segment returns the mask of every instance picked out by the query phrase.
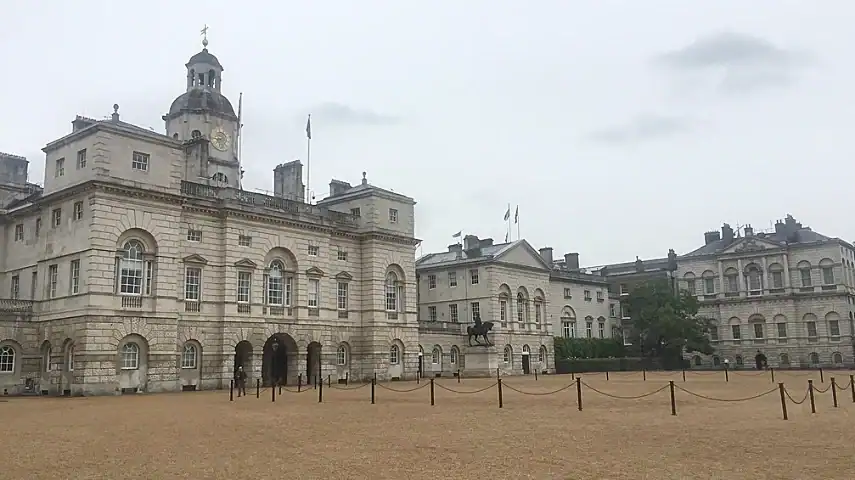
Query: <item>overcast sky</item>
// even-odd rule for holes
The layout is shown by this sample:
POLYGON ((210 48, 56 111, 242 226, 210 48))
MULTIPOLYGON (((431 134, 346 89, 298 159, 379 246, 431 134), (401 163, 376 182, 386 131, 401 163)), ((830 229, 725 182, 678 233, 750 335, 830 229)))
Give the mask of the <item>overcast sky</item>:
POLYGON ((236 108, 239 92, 244 92, 244 187, 271 190, 271 170, 277 163, 305 157, 305 113, 313 113, 311 188, 322 198, 332 177, 356 184, 365 170, 371 183, 416 198, 417 237, 424 239, 423 252, 443 250, 458 230, 502 241, 508 228, 502 217, 509 203, 520 208, 520 233, 536 248, 549 245, 557 255, 576 250, 585 266, 663 256, 670 247, 683 254, 702 244, 704 230, 750 222, 758 231, 789 212, 816 231, 853 241, 855 228, 848 209, 855 178, 853 171, 855 76, 853 59, 855 4, 842 0, 644 0, 437 1, 420 4, 393 0, 245 2, 108 1, 11 0, 0 2, 0 64, 2 68, 0 150, 29 157, 32 180, 42 182, 45 143, 68 133, 75 114, 103 118, 119 103, 122 120, 163 131, 161 116, 185 89, 185 62, 201 48, 199 30, 209 24, 209 48, 225 66, 223 89, 236 108))

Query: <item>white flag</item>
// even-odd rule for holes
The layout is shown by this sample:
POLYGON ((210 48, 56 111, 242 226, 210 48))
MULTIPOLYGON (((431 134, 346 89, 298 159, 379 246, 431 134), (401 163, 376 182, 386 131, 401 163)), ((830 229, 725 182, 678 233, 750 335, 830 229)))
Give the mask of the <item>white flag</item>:
POLYGON ((462 234, 462 230, 452 235, 452 238, 460 238, 462 234))

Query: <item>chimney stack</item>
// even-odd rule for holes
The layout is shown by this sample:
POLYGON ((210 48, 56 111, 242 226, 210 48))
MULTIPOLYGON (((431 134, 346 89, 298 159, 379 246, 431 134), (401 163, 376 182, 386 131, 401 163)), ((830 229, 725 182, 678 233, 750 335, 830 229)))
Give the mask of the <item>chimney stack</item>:
POLYGON ((744 236, 746 237, 750 237, 754 236, 754 231, 752 226, 750 225, 746 225, 744 228, 744 236))
POLYGON ((548 264, 550 268, 552 268, 553 262, 553 248, 549 247, 546 247, 539 249, 539 253, 544 262, 548 264))
POLYGON ((705 241, 705 245, 708 245, 721 239, 719 231, 709 231, 704 234, 705 241))
POLYGON ((569 270, 574 271, 578 271, 580 267, 579 266, 579 253, 568 253, 564 255, 565 263, 565 267, 569 270))
POLYGON ((721 237, 724 241, 729 243, 733 241, 735 237, 733 228, 727 223, 723 223, 721 230, 721 237))
POLYGON ((463 249, 469 257, 475 257, 480 256, 480 241, 478 237, 474 235, 466 235, 463 240, 463 249))

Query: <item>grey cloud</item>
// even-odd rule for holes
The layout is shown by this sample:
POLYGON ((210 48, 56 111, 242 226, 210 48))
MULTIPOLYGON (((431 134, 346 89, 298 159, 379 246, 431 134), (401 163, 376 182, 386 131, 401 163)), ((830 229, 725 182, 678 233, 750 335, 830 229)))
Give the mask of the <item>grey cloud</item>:
POLYGON ((689 131, 693 128, 695 122, 689 118, 663 115, 645 114, 637 117, 628 123, 599 130, 590 133, 586 138, 597 143, 613 145, 621 145, 641 142, 669 136, 689 131))
POLYGON ((351 107, 343 104, 332 102, 328 102, 315 106, 310 112, 313 118, 328 125, 368 125, 372 126, 383 125, 394 125, 401 122, 401 118, 396 116, 378 113, 369 109, 360 109, 351 107))
POLYGON ((787 86, 794 82, 796 72, 813 63, 813 58, 809 53, 793 50, 787 50, 759 37, 731 32, 724 32, 699 38, 687 46, 654 57, 653 64, 676 73, 686 74, 690 73, 712 75, 716 78, 717 90, 724 93, 745 93, 768 87, 780 87, 787 86))

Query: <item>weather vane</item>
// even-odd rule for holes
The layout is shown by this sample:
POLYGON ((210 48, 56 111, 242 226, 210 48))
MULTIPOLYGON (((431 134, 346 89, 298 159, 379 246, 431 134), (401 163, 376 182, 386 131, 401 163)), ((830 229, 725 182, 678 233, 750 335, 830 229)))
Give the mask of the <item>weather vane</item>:
POLYGON ((206 23, 200 33, 203 36, 202 45, 206 48, 208 44, 207 35, 208 27, 206 23))

